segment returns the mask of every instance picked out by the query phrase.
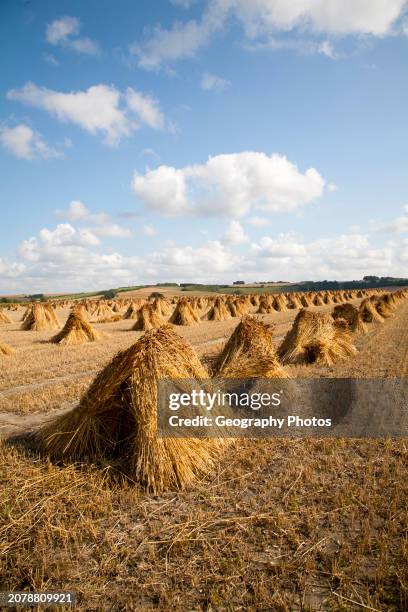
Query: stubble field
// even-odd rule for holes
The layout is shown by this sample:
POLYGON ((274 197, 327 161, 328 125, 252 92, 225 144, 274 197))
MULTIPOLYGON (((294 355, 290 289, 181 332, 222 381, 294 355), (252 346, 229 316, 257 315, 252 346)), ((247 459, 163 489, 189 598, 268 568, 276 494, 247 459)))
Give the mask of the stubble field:
MULTIPOLYGON (((0 476, 2 495, 0 506, 0 590, 76 590, 80 609, 126 610, 130 609, 361 610, 401 611, 408 608, 407 440, 240 440, 221 459, 214 473, 189 490, 150 496, 131 484, 111 484, 108 467, 57 465, 6 441, 6 436, 32 428, 75 406, 85 389, 118 350, 131 346, 144 333, 131 331, 132 320, 94 325, 107 334, 103 341, 85 345, 61 347, 48 342, 53 332, 20 331, 21 311, 8 313, 14 322, 0 327, 0 338, 15 349, 14 354, 0 360, 0 476)), ((355 334, 357 354, 332 366, 285 366, 292 377, 342 377, 347 378, 406 377, 408 373, 408 299, 382 324, 372 323, 366 335, 355 334)), ((204 361, 217 354, 240 320, 234 317, 226 321, 204 321, 193 327, 177 327, 177 332, 187 339, 204 361)), ((277 346, 291 326, 298 310, 256 316, 274 325, 274 339, 277 346)), ((57 309, 57 317, 64 324, 70 309, 57 309)), ((330 312, 332 304, 313 309, 330 312)), ((360 298, 350 302, 358 307, 360 298)))

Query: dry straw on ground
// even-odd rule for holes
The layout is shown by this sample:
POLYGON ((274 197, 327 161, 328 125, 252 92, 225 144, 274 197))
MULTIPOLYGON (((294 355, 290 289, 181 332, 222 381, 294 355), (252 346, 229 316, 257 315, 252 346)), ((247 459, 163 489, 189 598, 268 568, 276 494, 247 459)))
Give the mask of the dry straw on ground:
POLYGON ((11 355, 14 351, 10 346, 5 343, 0 341, 0 355, 5 355, 7 356, 11 355))
POLYGON ((348 330, 335 325, 331 315, 302 309, 298 314, 291 329, 285 337, 282 344, 279 348, 278 353, 284 363, 317 363, 323 365, 331 365, 338 360, 357 353, 348 330))
POLYGON ((75 345, 87 342, 94 342, 100 340, 101 336, 100 332, 95 331, 85 317, 82 309, 77 308, 71 312, 62 330, 50 340, 51 342, 63 345, 75 345))
POLYGON ((225 443, 216 439, 206 440, 183 438, 158 438, 157 433, 157 381, 164 378, 201 380, 208 378, 208 374, 190 345, 173 330, 171 326, 165 325, 158 330, 147 332, 130 348, 117 354, 96 378, 77 408, 44 427, 39 434, 39 438, 50 457, 80 461, 89 458, 99 463, 107 462, 149 491, 156 492, 188 486, 211 470, 221 448, 225 443))

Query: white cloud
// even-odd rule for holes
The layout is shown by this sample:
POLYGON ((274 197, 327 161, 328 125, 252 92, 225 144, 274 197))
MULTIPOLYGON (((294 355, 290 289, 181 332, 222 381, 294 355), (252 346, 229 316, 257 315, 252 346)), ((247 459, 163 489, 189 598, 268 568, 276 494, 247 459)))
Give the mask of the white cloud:
POLYGON ((128 107, 139 116, 140 120, 145 124, 154 129, 163 129, 164 125, 164 116, 160 109, 158 101, 151 96, 136 91, 129 87, 126 94, 128 107))
POLYGON ((54 20, 53 22, 47 25, 46 32, 46 38, 47 42, 53 45, 56 45, 66 41, 70 36, 77 35, 80 30, 80 21, 74 17, 67 16, 54 20))
POLYGON ((296 28, 306 31, 339 35, 360 34, 369 34, 377 36, 381 36, 389 33, 394 23, 401 15, 406 5, 405 0, 297 0, 289 3, 284 0, 231 0, 236 16, 241 20, 249 37, 253 37, 274 31, 290 31, 296 28))
POLYGON ((220 91, 224 90, 230 86, 230 81, 220 77, 206 71, 202 76, 200 85, 202 90, 208 91, 213 90, 220 91))
POLYGON ((268 218, 257 216, 253 216, 246 219, 246 222, 250 224, 254 227, 259 228, 267 226, 270 222, 268 218))
POLYGON ((366 274, 395 274, 393 267, 393 260, 395 253, 392 248, 384 246, 380 248, 372 246, 367 235, 355 234, 345 234, 337 237, 321 239, 308 243, 303 242, 299 237, 291 233, 279 235, 275 238, 267 237, 262 238, 258 244, 251 244, 251 254, 260 262, 269 262, 265 264, 259 263, 260 269, 275 269, 279 271, 279 275, 289 279, 337 279, 341 280, 359 278, 366 274))
POLYGON ((168 63, 177 60, 192 57, 198 49, 205 45, 209 39, 210 33, 206 28, 202 29, 201 25, 194 21, 190 21, 184 24, 175 24, 171 30, 165 30, 158 26, 154 29, 152 38, 143 46, 136 44, 130 45, 130 54, 138 56, 138 63, 139 67, 147 69, 156 69, 163 63, 168 63))
POLYGON ((340 56, 336 52, 332 44, 327 40, 319 42, 319 41, 296 37, 292 38, 286 36, 284 37, 269 36, 265 39, 263 38, 254 42, 248 43, 244 46, 248 51, 271 50, 286 50, 295 51, 301 54, 308 55, 323 55, 331 59, 336 59, 340 56))
POLYGON ((150 70, 159 68, 163 65, 182 59, 193 57, 197 51, 208 43, 214 33, 223 27, 227 11, 229 10, 229 0, 211 0, 207 6, 200 21, 192 20, 182 23, 176 21, 170 29, 164 29, 159 25, 153 29, 151 37, 144 44, 133 43, 129 49, 131 54, 137 56, 139 67, 150 70))
MULTIPOLYGON (((14 262, 8 260, 0 257, 0 281, 6 278, 6 283, 9 282, 9 279, 16 278, 25 273, 26 269, 26 265, 22 263, 14 262)), ((7 287, 7 283, 3 286, 7 287)))
POLYGON ((384 231, 399 234, 404 233, 408 233, 408 205, 403 205, 402 210, 403 214, 399 216, 393 220, 389 223, 373 223, 373 231, 384 231))
POLYGON ((76 229, 69 224, 59 224, 54 231, 48 230, 46 227, 39 232, 39 237, 43 243, 53 247, 56 246, 94 246, 99 244, 99 240, 89 229, 76 229))
POLYGON ((219 241, 209 241, 200 247, 169 245, 164 247, 161 251, 153 252, 144 258, 147 271, 152 278, 173 278, 190 280, 199 277, 203 280, 209 280, 234 271, 241 258, 233 254, 219 241))
POLYGON ((155 228, 152 224, 147 224, 142 227, 142 232, 147 236, 148 236, 152 237, 157 235, 157 232, 155 228))
POLYGON ((87 247, 92 247, 99 244, 99 239, 88 230, 77 230, 72 225, 68 224, 58 224, 54 231, 46 228, 40 230, 38 237, 33 237, 23 241, 18 250, 19 255, 25 260, 33 262, 48 260, 52 263, 53 258, 56 263, 69 252, 73 255, 83 251, 87 247))
POLYGON ((299 243, 296 235, 289 233, 287 234, 279 234, 277 238, 265 237, 261 238, 259 244, 252 244, 251 249, 253 254, 261 258, 284 259, 291 257, 299 257, 303 258, 307 256, 307 251, 304 245, 299 243))
POLYGON ((87 208, 82 202, 78 201, 72 201, 69 205, 67 210, 56 210, 58 216, 69 220, 74 221, 85 218, 90 214, 87 208))
MULTIPOLYGON (((138 66, 147 69, 155 69, 180 59, 193 57, 197 51, 208 43, 215 33, 224 27, 227 20, 237 20, 243 26, 246 36, 250 39, 269 37, 278 33, 286 34, 297 31, 312 37, 326 35, 339 37, 352 35, 357 36, 361 35, 384 36, 392 33, 395 25, 406 7, 406 0, 217 0, 208 0, 200 20, 191 20, 184 22, 175 22, 169 30, 156 25, 147 41, 131 45, 130 52, 138 57, 138 66)), ((268 45, 272 48, 292 48, 311 53, 320 53, 330 57, 335 57, 335 52, 330 41, 304 40, 300 42, 295 40, 281 41, 271 38, 268 45)))
POLYGON ((222 238, 222 241, 228 244, 237 245, 243 244, 249 241, 249 239, 244 230, 241 224, 238 220, 232 220, 222 238))
POLYGON ((329 192, 333 192, 337 191, 338 187, 337 186, 334 182, 329 182, 327 186, 327 191, 329 192))
POLYGON ((216 282, 220 283, 229 282, 241 278, 247 281, 284 278, 285 280, 360 279, 366 274, 406 276, 406 262, 408 258, 408 240, 378 246, 371 244, 369 236, 361 234, 347 234, 307 242, 294 233, 280 234, 274 237, 266 236, 246 249, 245 253, 236 253, 221 241, 211 240, 197 246, 176 244, 169 240, 161 249, 148 252, 141 256, 128 257, 116 252, 104 253, 96 235, 88 230, 77 230, 70 224, 60 224, 54 230, 42 229, 37 236, 24 241, 18 249, 19 261, 0 259, 0 290, 9 292, 88 290, 126 285, 174 281, 216 282))
POLYGON ((186 182, 183 170, 179 170, 170 166, 159 166, 157 169, 149 171, 144 175, 139 174, 135 172, 133 177, 132 186, 135 193, 145 203, 147 207, 156 212, 165 214, 169 216, 176 216, 187 211, 188 207, 186 182))
POLYGON ((155 212, 169 216, 175 216, 185 214, 242 217, 252 208, 272 212, 290 212, 322 196, 325 182, 315 168, 310 168, 303 174, 286 157, 276 154, 268 155, 258 152, 241 152, 243 153, 219 155, 209 158, 206 164, 189 166, 179 169, 169 166, 160 166, 156 169, 147 171, 144 175, 135 172, 132 185, 135 193, 147 207, 155 212))
POLYGON ((82 224, 92 225, 85 229, 95 236, 121 238, 131 238, 132 234, 131 230, 112 222, 110 216, 105 213, 99 213, 93 214, 88 209, 80 200, 75 200, 71 202, 66 210, 57 210, 56 213, 58 217, 82 224))
POLYGON ((100 54, 100 49, 98 44, 94 41, 87 37, 81 38, 77 37, 81 28, 81 24, 79 18, 68 16, 64 16, 47 25, 46 32, 46 39, 48 43, 55 46, 60 45, 74 50, 79 53, 96 56, 100 54))
POLYGON ((336 59, 336 54, 332 45, 328 40, 321 42, 318 46, 317 52, 328 57, 332 59, 336 59))
POLYGON ((114 223, 106 223, 99 226, 93 227, 91 231, 98 236, 107 237, 126 238, 128 239, 132 237, 132 233, 130 229, 124 227, 114 223))
POLYGON ((69 46, 76 51, 83 54, 96 56, 100 54, 100 49, 98 43, 87 37, 79 38, 71 41, 69 46))
POLYGON ((13 290, 63 291, 113 287, 138 283, 159 282, 155 279, 175 280, 194 280, 198 278, 204 281, 232 272, 241 259, 229 251, 219 241, 210 241, 201 246, 178 246, 169 242, 161 250, 152 252, 142 257, 127 257, 116 252, 108 254, 101 252, 94 237, 94 244, 87 240, 85 235, 68 224, 58 225, 55 230, 41 230, 38 236, 24 241, 18 250, 22 263, 4 261, 5 274, 2 269, 3 263, 0 259, 0 289, 9 292, 13 290), (13 283, 9 280, 13 275, 13 283))
POLYGON ((55 244, 50 241, 45 241, 39 236, 23 242, 19 250, 20 257, 24 260, 25 269, 13 283, 9 281, 0 284, 0 287, 9 291, 14 288, 25 292, 29 290, 50 291, 80 290, 84 287, 97 288, 105 288, 130 284, 133 282, 134 272, 142 263, 139 258, 126 258, 118 253, 104 253, 80 243, 71 243, 55 244))
POLYGON ((20 124, 12 128, 4 127, 0 127, 0 141, 4 148, 18 158, 30 160, 38 158, 46 159, 53 158, 59 158, 63 157, 63 153, 54 148, 49 146, 43 139, 41 135, 30 127, 24 124, 20 124))
POLYGON ((66 93, 52 90, 28 82, 23 88, 9 90, 7 94, 8 99, 17 101, 46 111, 61 121, 73 123, 90 133, 94 135, 101 133, 105 144, 112 146, 118 144, 122 137, 129 136, 142 125, 147 125, 152 128, 159 129, 163 124, 163 117, 159 108, 157 101, 130 88, 123 94, 114 87, 102 84, 90 87, 86 90, 66 93))

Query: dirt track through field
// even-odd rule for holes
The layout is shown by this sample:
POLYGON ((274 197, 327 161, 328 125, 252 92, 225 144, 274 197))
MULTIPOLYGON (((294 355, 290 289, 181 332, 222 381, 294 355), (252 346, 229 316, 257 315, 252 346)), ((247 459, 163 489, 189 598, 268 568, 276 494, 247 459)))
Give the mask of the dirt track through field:
POLYGON ((96 374, 100 370, 96 369, 92 369, 81 373, 74 373, 64 376, 45 379, 43 381, 15 387, 10 388, 4 391, 0 392, 0 399, 18 393, 23 393, 49 386, 72 380, 76 380, 79 378, 85 377, 96 374))
POLYGON ((47 421, 63 414, 73 408, 76 402, 65 402, 61 407, 46 414, 42 413, 24 414, 15 414, 8 412, 0 412, 0 438, 6 438, 12 435, 16 435, 23 432, 28 432, 35 429, 43 424, 47 421))

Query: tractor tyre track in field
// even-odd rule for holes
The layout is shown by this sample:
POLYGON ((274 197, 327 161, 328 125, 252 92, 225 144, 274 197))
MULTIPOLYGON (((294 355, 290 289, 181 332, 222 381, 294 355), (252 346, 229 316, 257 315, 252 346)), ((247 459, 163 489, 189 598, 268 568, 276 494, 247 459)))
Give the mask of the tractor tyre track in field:
POLYGON ((41 381, 41 382, 30 383, 26 385, 12 387, 1 392, 0 393, 0 399, 5 398, 10 395, 17 393, 23 393, 28 392, 45 387, 64 382, 71 380, 75 380, 89 376, 95 374, 100 371, 97 369, 93 369, 85 372, 78 373, 74 373, 67 375, 59 377, 55 377, 41 381))

